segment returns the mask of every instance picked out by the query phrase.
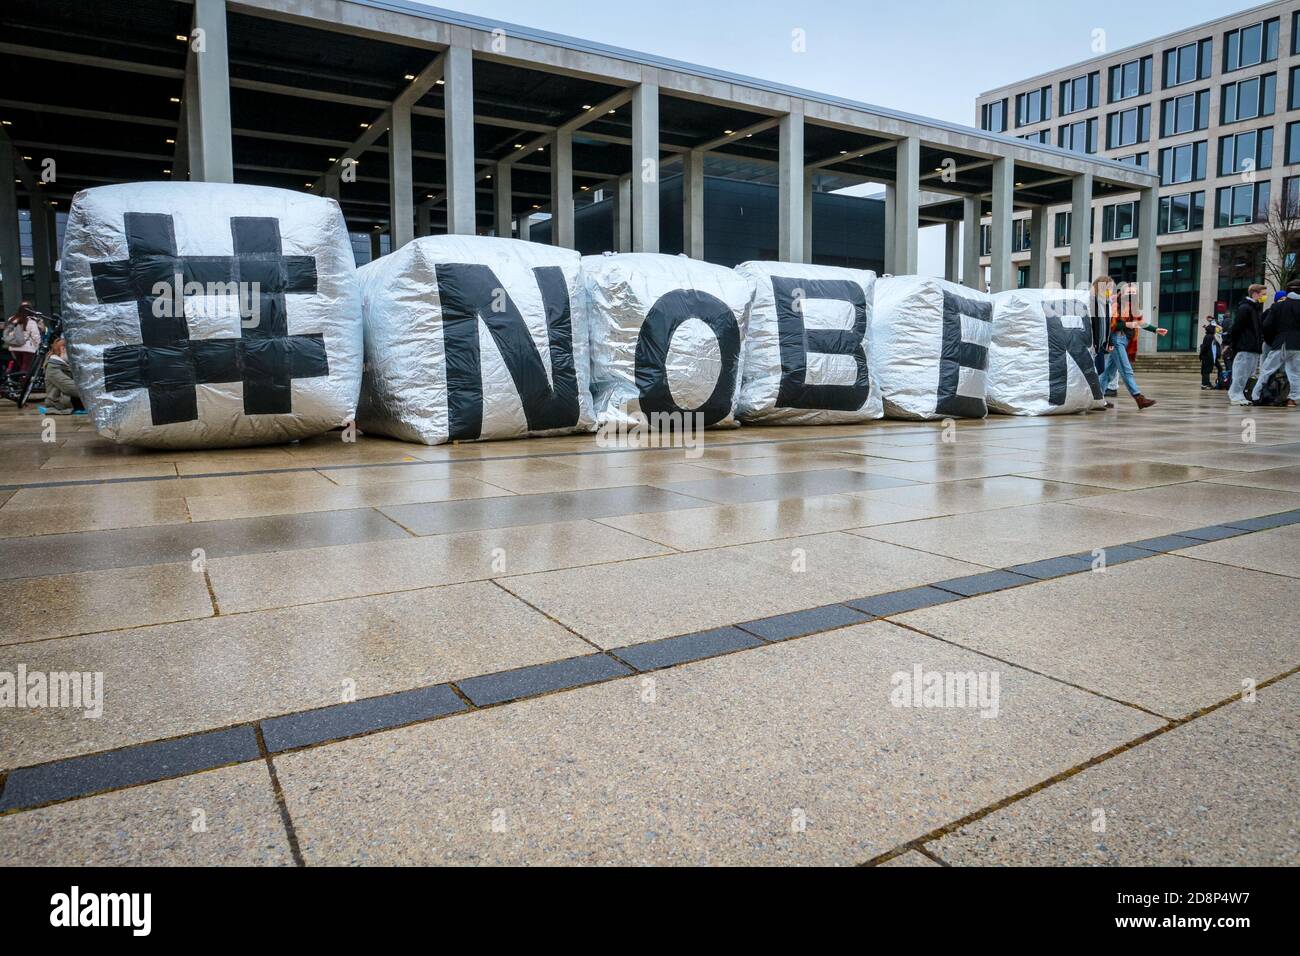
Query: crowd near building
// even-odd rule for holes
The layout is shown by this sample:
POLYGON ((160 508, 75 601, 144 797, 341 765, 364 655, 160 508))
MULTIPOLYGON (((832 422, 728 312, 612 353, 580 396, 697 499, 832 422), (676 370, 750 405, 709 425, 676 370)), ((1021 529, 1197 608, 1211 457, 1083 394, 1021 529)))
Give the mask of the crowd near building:
MULTIPOLYGON (((1137 194, 1094 200, 1090 210, 1090 276, 1107 273, 1118 281, 1134 279, 1144 230, 1154 224, 1160 261, 1159 317, 1171 334, 1163 338, 1143 336, 1143 350, 1196 351, 1205 317, 1234 309, 1252 283, 1274 283, 1265 263, 1295 252, 1279 248, 1278 234, 1288 232, 1265 225, 1280 203, 1296 203, 1300 188, 1300 3, 1270 3, 986 92, 977 98, 976 119, 982 129, 1112 160, 1159 174, 1158 205, 1154 218, 1144 214, 1137 194)), ((1054 278, 1070 273, 1072 208, 1055 204, 1043 216, 1016 215, 1012 228, 1012 257, 1018 285, 1028 284, 1035 244, 1045 246, 1054 278)), ((981 226, 981 263, 989 265, 991 223, 981 226)), ((1107 36, 1099 30, 1095 41, 1104 45, 1107 36)))

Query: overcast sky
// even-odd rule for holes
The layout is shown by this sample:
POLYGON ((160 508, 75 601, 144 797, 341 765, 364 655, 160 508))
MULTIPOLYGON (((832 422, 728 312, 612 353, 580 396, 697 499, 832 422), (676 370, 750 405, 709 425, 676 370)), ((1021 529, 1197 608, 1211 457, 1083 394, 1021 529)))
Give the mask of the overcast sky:
MULTIPOLYGON (((975 125, 974 98, 983 91, 1257 5, 1239 0, 909 0, 830 2, 779 0, 621 0, 607 4, 576 0, 445 0, 428 4, 574 36, 946 120, 975 125), (807 52, 792 51, 792 30, 803 30, 807 52), (1106 44, 1094 50, 1095 37, 1106 44)), ((942 228, 923 230, 922 272, 942 270, 942 228)))

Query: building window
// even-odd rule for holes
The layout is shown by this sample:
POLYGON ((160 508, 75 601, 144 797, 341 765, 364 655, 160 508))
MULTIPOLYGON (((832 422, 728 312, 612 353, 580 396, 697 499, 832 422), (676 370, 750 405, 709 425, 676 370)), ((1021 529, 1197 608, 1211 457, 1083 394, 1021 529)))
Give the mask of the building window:
POLYGON ((1199 191, 1171 196, 1161 197, 1158 216, 1158 234, 1180 233, 1203 229, 1205 202, 1205 191, 1199 191))
POLYGON ((1115 160, 1120 163, 1133 166, 1144 169, 1149 168, 1149 153, 1143 152, 1123 157, 1119 157, 1115 160))
POLYGON ((1228 72, 1276 59, 1278 50, 1279 19, 1274 18, 1247 27, 1227 32, 1224 37, 1224 59, 1223 72, 1228 72))
POLYGON ((1051 144, 1051 128, 1045 128, 1035 132, 1024 134, 1020 134, 1017 138, 1031 142, 1049 145, 1051 144))
MULTIPOLYGON (((1273 148, 1273 128, 1268 128, 1221 137, 1219 141, 1219 176, 1228 176, 1243 172, 1271 168, 1273 148)), ((1288 156, 1290 156, 1290 126, 1288 126, 1288 156)))
MULTIPOLYGON (((1300 122, 1287 123, 1285 146, 1286 151, 1285 164, 1290 165, 1300 163, 1300 122)), ((1271 134, 1272 129, 1260 132, 1267 132, 1271 134)))
POLYGON ((1060 112, 1062 116, 1092 108, 1096 108, 1099 104, 1099 71, 1060 82, 1060 112))
POLYGON ((1012 221, 1012 253, 1029 251, 1032 247, 1031 234, 1031 219, 1018 219, 1012 221))
POLYGON ((1270 192, 1270 184, 1267 180, 1219 188, 1216 192, 1216 227, 1221 228, 1267 220, 1270 192))
POLYGON ((1282 199, 1289 216, 1294 217, 1300 214, 1300 175, 1284 178, 1282 185, 1283 189, 1282 199))
POLYGON ((1097 135, 1098 121, 1096 117, 1058 127, 1058 146, 1065 149, 1083 153, 1095 153, 1097 148, 1097 135))
POLYGON ((1159 169, 1162 186, 1202 180, 1206 177, 1207 141, 1199 142, 1164 148, 1159 151, 1159 169))
POLYGON ((1111 67, 1109 73, 1109 102, 1113 103, 1141 95, 1145 95, 1151 93, 1152 56, 1147 56, 1129 62, 1111 67))
POLYGON ((980 256, 991 256, 991 226, 987 224, 982 224, 980 228, 980 256))
POLYGON ((1119 148, 1147 141, 1149 136, 1150 104, 1140 106, 1108 114, 1107 149, 1119 148))
POLYGON ((1276 74, 1268 74, 1222 85, 1221 99, 1221 123, 1226 124, 1244 120, 1273 115, 1275 110, 1275 94, 1276 74))
POLYGON ((1137 225, 1138 201, 1128 201, 1103 207, 1103 242, 1134 239, 1138 236, 1137 225))
POLYGON ((1070 243, 1070 234, 1071 212, 1056 212, 1054 226, 1054 244, 1056 248, 1067 247, 1070 243))
POLYGON ((1207 79, 1210 75, 1212 56, 1212 39, 1206 39, 1164 51, 1163 58, 1164 89, 1170 88, 1201 79, 1207 79))
POLYGON ((1288 102, 1287 108, 1290 110, 1300 109, 1300 87, 1297 82, 1297 77, 1300 76, 1300 67, 1292 67, 1289 73, 1288 102))
POLYGON ((1292 28, 1291 51, 1291 55, 1300 55, 1300 12, 1295 12, 1292 17, 1292 28))
POLYGON ((981 125, 984 130, 998 133, 1007 131, 1007 98, 996 101, 983 105, 981 112, 981 125))
POLYGON ((1161 101, 1161 136, 1171 136, 1201 130, 1208 127, 1209 115, 1210 90, 1203 90, 1161 101))
POLYGON ((1016 95, 1016 127, 1034 124, 1051 119, 1051 85, 1016 95))

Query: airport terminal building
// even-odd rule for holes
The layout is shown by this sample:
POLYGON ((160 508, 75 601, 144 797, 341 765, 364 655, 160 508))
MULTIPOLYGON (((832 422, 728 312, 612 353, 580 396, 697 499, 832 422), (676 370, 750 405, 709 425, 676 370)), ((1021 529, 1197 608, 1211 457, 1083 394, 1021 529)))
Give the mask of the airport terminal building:
MULTIPOLYGON (((1160 351, 1196 351, 1199 341, 1198 326, 1219 308, 1233 309, 1250 283, 1266 281, 1265 256, 1273 256, 1263 223, 1279 201, 1300 195, 1300 2, 1267 4, 983 93, 976 103, 976 120, 983 129, 1113 160, 1158 174, 1160 186, 1154 225, 1160 257, 1160 316, 1172 334, 1158 341, 1160 351)), ((1137 194, 1092 202, 1090 273, 1132 279, 1148 223, 1137 194)), ((1028 282, 1032 246, 1047 244, 1054 274, 1067 272, 1071 256, 1071 207, 1059 204, 1039 226, 1026 215, 1013 221, 1012 255, 1020 285, 1028 282)), ((981 262, 990 263, 990 225, 981 236, 981 262)))
MULTIPOLYGON (((1157 194, 1155 171, 1016 136, 1013 130, 984 131, 626 50, 398 0, 127 0, 107 6, 82 0, 11 0, 0 12, 5 79, 0 105, 0 265, 6 314, 27 290, 48 311, 57 297, 58 224, 77 190, 110 183, 167 179, 268 185, 335 197, 344 211, 361 262, 428 233, 492 234, 535 239, 570 248, 677 252, 730 264, 737 256, 864 266, 896 274, 915 273, 919 228, 947 227, 946 277, 999 290, 1015 285, 1016 215, 1157 194), (828 193, 860 182, 886 185, 883 204, 828 193), (976 258, 981 220, 988 231, 986 270, 976 258), (27 270, 26 284, 8 281, 27 270)), ((1158 279, 1153 198, 1130 271, 1153 288, 1158 279)), ((1061 277, 1043 247, 1030 255, 1028 279, 1037 285, 1061 277)), ((1065 245, 1087 260, 1096 249, 1086 231, 1070 230, 1065 245)))

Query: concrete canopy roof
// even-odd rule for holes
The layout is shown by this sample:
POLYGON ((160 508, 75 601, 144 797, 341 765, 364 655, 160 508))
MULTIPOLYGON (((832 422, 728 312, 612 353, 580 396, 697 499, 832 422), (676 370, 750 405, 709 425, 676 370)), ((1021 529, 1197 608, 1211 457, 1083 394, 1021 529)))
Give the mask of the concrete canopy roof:
MULTIPOLYGON (((1130 191, 1156 185, 1154 173, 939 121, 572 38, 397 0, 230 0, 228 18, 233 150, 237 181, 299 189, 318 188, 323 173, 455 38, 474 47, 474 144, 480 172, 476 209, 483 224, 492 221, 491 167, 579 116, 585 123, 574 133, 573 166, 578 194, 629 171, 631 110, 625 104, 590 118, 582 113, 644 81, 660 84, 660 150, 665 159, 694 148, 730 164, 775 166, 779 141, 775 118, 793 109, 805 115, 805 162, 838 184, 894 179, 894 139, 916 135, 921 141, 922 189, 975 196, 989 191, 993 158, 1015 160, 1019 203, 1068 201, 1070 174, 1092 172, 1096 191, 1130 191), (953 183, 926 176, 947 157, 961 170, 953 183)), ((57 179, 41 188, 64 209, 76 190, 109 182, 167 178, 174 167, 184 74, 192 5, 186 0, 7 0, 0 15, 1 116, 20 154, 56 161, 57 179)), ((415 200, 433 205, 435 227, 445 177, 442 87, 433 84, 414 104, 412 129, 415 200)), ((340 198, 346 214, 356 224, 383 224, 388 214, 386 135, 379 133, 360 155, 357 180, 340 198)), ((513 159, 514 211, 523 212, 550 202, 549 151, 544 148, 513 159)))

